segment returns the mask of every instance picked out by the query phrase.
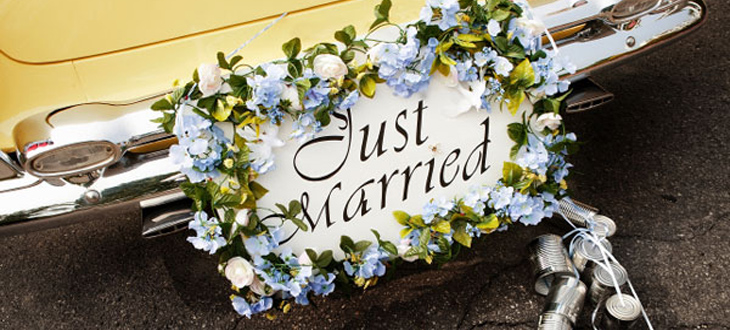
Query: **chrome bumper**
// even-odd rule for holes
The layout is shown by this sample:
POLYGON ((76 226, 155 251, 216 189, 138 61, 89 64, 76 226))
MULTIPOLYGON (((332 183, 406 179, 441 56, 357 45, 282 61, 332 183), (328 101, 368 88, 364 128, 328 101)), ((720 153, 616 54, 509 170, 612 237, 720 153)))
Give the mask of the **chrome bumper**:
MULTIPOLYGON (((58 225, 56 221, 49 218, 82 210, 104 207, 125 202, 142 202, 165 195, 178 193, 178 185, 184 179, 168 156, 166 149, 147 153, 134 153, 126 151, 115 164, 95 172, 87 181, 80 177, 75 184, 60 179, 52 180, 40 180, 24 172, 18 177, 0 181, 0 232, 12 233, 58 225)), ((672 7, 660 8, 646 14, 638 20, 633 19, 621 24, 612 24, 603 17, 606 12, 592 7, 616 4, 616 0, 599 0, 595 1, 576 1, 572 7, 565 8, 548 5, 537 8, 537 14, 543 18, 551 28, 551 32, 557 37, 557 45, 561 54, 568 56, 578 69, 578 73, 566 78, 574 81, 586 78, 590 72, 640 54, 689 33, 701 25, 706 17, 706 8, 703 0, 683 1, 672 7), (568 36, 557 36, 573 29, 568 36), (562 21, 572 23, 559 25, 562 21)), ((149 101, 127 105, 115 105, 119 114, 123 113, 127 123, 144 123, 145 130, 149 128, 149 117, 156 115, 147 108, 149 101)), ((118 131, 135 132, 123 144, 128 151, 130 146, 143 145, 150 136, 160 138, 150 129, 151 134, 139 134, 140 127, 119 127, 118 121, 114 121, 118 131)), ((7 158, 1 158, 0 162, 8 162, 7 158)))

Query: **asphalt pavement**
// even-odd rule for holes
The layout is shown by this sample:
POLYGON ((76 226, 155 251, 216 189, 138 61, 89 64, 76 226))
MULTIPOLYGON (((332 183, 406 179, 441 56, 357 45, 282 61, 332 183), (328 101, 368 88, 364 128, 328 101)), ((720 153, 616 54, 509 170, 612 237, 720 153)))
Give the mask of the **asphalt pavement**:
MULTIPOLYGON (((351 296, 334 294, 324 299, 313 299, 314 306, 299 308, 272 321, 260 316, 249 319, 240 317, 231 309, 229 283, 217 273, 215 259, 191 247, 182 233, 152 240, 140 238, 139 208, 117 208, 108 211, 83 214, 87 222, 61 228, 0 239, 0 328, 11 329, 159 328, 280 329, 534 329, 545 298, 533 293, 526 244, 534 237, 545 232, 564 233, 564 229, 547 220, 537 227, 523 227, 489 236, 442 268, 411 266, 403 268, 395 278, 351 296)), ((575 198, 595 206, 618 223, 618 232, 612 240, 616 257, 624 264, 656 329, 730 329, 730 137, 730 3, 724 0, 708 0, 711 18, 701 30, 675 44, 595 76, 596 81, 617 95, 615 101, 599 109, 566 117, 567 125, 586 143, 578 155, 571 158, 576 170, 570 182, 575 198)), ((588 328, 584 316, 579 328, 588 328)))

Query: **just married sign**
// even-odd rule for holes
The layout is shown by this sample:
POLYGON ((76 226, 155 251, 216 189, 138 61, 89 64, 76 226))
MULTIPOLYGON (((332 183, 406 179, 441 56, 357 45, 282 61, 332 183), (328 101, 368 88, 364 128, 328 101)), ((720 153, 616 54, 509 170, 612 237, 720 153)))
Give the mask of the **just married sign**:
POLYGON ((387 35, 359 37, 352 25, 333 34, 338 43, 322 42, 303 50, 298 37, 281 46, 286 58, 255 66, 239 64, 243 57, 218 54, 218 64, 200 64, 191 80, 151 106, 163 114, 157 121, 180 141, 169 152, 188 180, 180 188, 192 199, 196 218, 188 225, 195 233, 187 239, 196 248, 219 256, 219 270, 233 286, 232 305, 239 314, 248 316, 277 309, 287 312, 293 303, 307 305, 311 296, 326 296, 341 285, 368 288, 400 262, 444 263, 453 258, 461 247, 471 247, 472 240, 517 223, 532 226, 558 209, 558 200, 567 194, 565 178, 571 166, 564 157, 576 149, 576 137, 565 130, 560 115, 568 85, 557 78, 571 68, 553 53, 541 50, 542 22, 533 19, 525 2, 508 0, 427 2, 417 22, 398 27, 389 21, 390 0, 383 0, 376 8, 371 32, 387 26, 396 33, 388 42, 387 35))
POLYGON ((372 229, 378 230, 382 239, 399 243, 402 226, 393 218, 393 212, 399 210, 420 211, 429 200, 450 200, 463 197, 472 187, 486 184, 493 186, 502 175, 502 163, 509 160, 510 150, 514 144, 508 137, 506 128, 508 124, 521 120, 520 114, 512 115, 506 111, 476 111, 463 102, 463 94, 455 87, 449 87, 439 80, 431 83, 427 91, 408 98, 396 97, 384 86, 377 91, 378 98, 362 100, 350 109, 334 113, 332 123, 313 139, 303 144, 289 143, 275 150, 277 167, 270 175, 263 176, 258 182, 276 193, 266 194, 257 205, 275 209, 274 203, 296 199, 302 203, 302 218, 310 229, 305 233, 289 222, 284 226, 285 236, 282 244, 291 248, 298 254, 309 248, 321 251, 338 248, 342 234, 357 240, 373 239, 372 229))

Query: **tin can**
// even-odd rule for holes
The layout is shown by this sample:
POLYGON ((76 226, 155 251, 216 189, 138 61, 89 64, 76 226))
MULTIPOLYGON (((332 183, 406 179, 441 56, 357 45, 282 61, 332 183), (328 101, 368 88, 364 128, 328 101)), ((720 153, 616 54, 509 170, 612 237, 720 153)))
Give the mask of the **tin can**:
POLYGON ((538 326, 538 330, 572 330, 572 325, 568 318, 562 315, 553 313, 544 313, 540 315, 538 326))
MULTIPOLYGON (((603 255, 598 245, 594 241, 580 237, 578 237, 575 241, 573 248, 572 262, 581 274, 582 273, 587 270, 591 271, 597 260, 598 261, 603 260, 603 255)), ((607 252, 612 253, 612 244, 605 238, 600 241, 601 244, 607 252)))
POLYGON ((605 302, 603 317, 601 323, 601 330, 624 330, 628 329, 635 324, 641 313, 641 305, 638 300, 631 296, 627 295, 623 295, 623 304, 617 294, 608 298, 605 302))
POLYGON ((562 214, 572 223, 577 226, 582 227, 586 227, 585 219, 589 219, 593 217, 598 214, 598 209, 593 207, 574 200, 564 199, 559 200, 559 208, 562 214))
POLYGON ((547 297, 547 300, 542 313, 552 313, 564 316, 574 325, 584 304, 586 293, 586 285, 577 278, 571 276, 557 278, 553 284, 547 297))
POLYGON ((560 276, 572 276, 574 268, 560 236, 552 234, 547 234, 536 237, 527 245, 530 252, 529 258, 534 267, 535 283, 535 291, 542 295, 547 295, 555 279, 560 276))
MULTIPOLYGON (((612 293, 615 290, 611 275, 608 270, 603 267, 598 266, 593 269, 589 294, 590 300, 593 304, 597 304, 612 293)), ((627 283, 628 275, 624 267, 611 261, 609 265, 613 273, 620 288, 627 283)))
POLYGON ((598 214, 594 216, 592 220, 594 221, 594 231, 598 236, 605 237, 609 237, 613 236, 616 232, 617 228, 616 223, 611 219, 603 215, 598 214))

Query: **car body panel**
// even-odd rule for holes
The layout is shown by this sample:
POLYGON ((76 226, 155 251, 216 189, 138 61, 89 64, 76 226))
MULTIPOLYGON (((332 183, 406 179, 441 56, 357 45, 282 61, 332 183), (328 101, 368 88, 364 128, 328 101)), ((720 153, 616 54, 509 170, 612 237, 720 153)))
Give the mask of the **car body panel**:
MULTIPOLYGON (((241 7, 262 7, 253 17, 269 16, 229 27, 231 19, 221 19, 212 12, 208 19, 224 27, 172 38, 170 34, 156 36, 167 40, 105 53, 101 48, 75 52, 58 52, 53 56, 37 57, 21 52, 26 61, 20 62, 9 56, 12 52, 6 51, 7 42, 23 37, 33 38, 42 32, 34 31, 15 32, 19 37, 0 37, 0 73, 5 81, 4 88, 0 89, 0 150, 13 151, 15 147, 11 132, 18 122, 37 113, 46 112, 78 104, 93 102, 125 102, 157 94, 171 88, 171 83, 176 79, 189 80, 192 68, 203 62, 215 62, 215 52, 233 50, 257 33, 286 9, 296 8, 288 16, 250 44, 241 53, 247 63, 258 63, 282 57, 281 45, 296 35, 300 37, 304 46, 325 40, 333 40, 334 31, 352 23, 360 32, 366 31, 373 19, 372 8, 380 1, 370 0, 332 1, 310 0, 302 2, 291 0, 275 6, 269 4, 252 6, 249 1, 237 1, 241 7), (305 5, 324 4, 306 9, 300 9, 305 5), (49 63, 32 63, 27 61, 56 61, 49 63), (86 56, 70 60, 64 58, 86 56)), ((423 0, 398 0, 393 7, 391 20, 395 22, 407 22, 418 18, 418 12, 423 4, 423 0)), ((192 19, 187 12, 197 9, 176 4, 178 10, 165 12, 172 17, 164 21, 153 15, 148 19, 156 21, 148 29, 152 30, 173 22, 178 25, 192 19)), ((129 40, 125 43, 109 44, 104 47, 119 48, 135 44, 129 40)), ((26 28, 45 30, 51 29, 44 24, 30 24, 26 28)), ((139 34, 143 32, 134 29, 117 31, 121 34, 139 34)), ((113 11, 104 11, 110 19, 121 20, 113 11)), ((64 10, 69 17, 80 7, 69 7, 64 10)), ((53 44, 43 44, 37 51, 42 54, 53 44)), ((180 34, 188 33, 183 24, 175 30, 180 34)), ((166 11, 156 7, 143 9, 157 11, 159 16, 166 11)), ((104 39, 90 34, 86 38, 91 41, 104 39)), ((0 5, 0 13, 8 6, 7 2, 0 5)), ((8 31, 0 26, 0 36, 8 31)), ((202 2, 192 2, 202 6, 211 4, 202 2)), ((105 29, 100 28, 98 33, 105 33, 105 29)), ((29 12, 32 7, 23 5, 29 12)), ((136 43, 150 41, 139 39, 136 43)), ((17 15, 20 9, 13 9, 17 15)), ((75 30, 65 30, 69 34, 75 30)))

